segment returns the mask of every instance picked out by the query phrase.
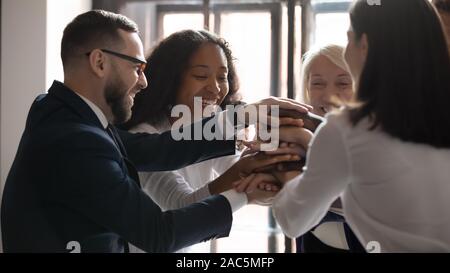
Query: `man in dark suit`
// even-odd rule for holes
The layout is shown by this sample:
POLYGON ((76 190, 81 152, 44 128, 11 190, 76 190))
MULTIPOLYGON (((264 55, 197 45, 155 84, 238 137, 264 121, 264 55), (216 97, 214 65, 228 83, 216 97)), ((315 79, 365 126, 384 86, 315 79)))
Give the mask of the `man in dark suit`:
MULTIPOLYGON (((77 17, 65 28, 61 49, 64 71, 64 83, 55 82, 45 95, 39 96, 31 107, 17 154, 6 181, 1 209, 2 231, 5 252, 64 252, 70 250, 72 245, 78 245, 81 252, 127 252, 128 241, 147 252, 170 252, 201 241, 228 235, 232 221, 232 212, 240 206, 268 197, 267 192, 248 196, 231 191, 211 197, 182 209, 164 212, 140 189, 137 171, 156 171, 177 169, 189 164, 216 157, 232 154, 235 150, 235 140, 195 141, 173 141, 170 131, 160 135, 132 134, 117 130, 112 124, 120 124, 130 118, 134 95, 147 86, 147 80, 142 72, 145 65, 143 49, 135 24, 124 16, 102 11, 91 11, 77 17)), ((284 105, 288 108, 306 111, 303 106, 291 102, 268 99, 268 103, 284 105)))

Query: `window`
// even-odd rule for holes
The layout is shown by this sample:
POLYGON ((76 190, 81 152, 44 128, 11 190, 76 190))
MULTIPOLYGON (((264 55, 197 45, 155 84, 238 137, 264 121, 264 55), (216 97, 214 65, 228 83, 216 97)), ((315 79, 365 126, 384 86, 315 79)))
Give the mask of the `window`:
POLYGON ((347 38, 346 34, 350 24, 348 13, 351 1, 347 0, 313 0, 312 3, 315 21, 314 42, 315 45, 322 45, 328 43, 332 43, 344 46, 347 42, 347 38))
POLYGON ((163 23, 162 32, 163 30, 162 38, 166 38, 171 34, 178 31, 186 29, 203 29, 203 21, 204 21, 202 13, 169 13, 163 15, 163 23))
MULTIPOLYGON (((280 61, 282 52, 281 25, 282 4, 278 1, 257 1, 260 3, 249 3, 250 1, 243 1, 239 4, 227 4, 229 0, 218 3, 211 1, 210 24, 210 29, 228 41, 236 61, 236 68, 240 83, 240 92, 245 102, 253 102, 266 97, 280 94, 280 61)), ((135 2, 129 1, 120 12, 128 16, 137 22, 141 31, 145 49, 147 53, 157 42, 174 32, 184 29, 203 29, 204 21, 202 6, 197 4, 183 4, 187 2, 153 1, 145 1, 135 2)), ((279 228, 275 225, 269 209, 265 207, 248 205, 234 214, 233 226, 229 237, 216 240, 210 246, 211 252, 284 252, 284 236, 279 228)), ((193 252, 205 252, 209 250, 207 244, 199 244, 189 250, 193 252)))
POLYGON ((344 46, 345 44, 346 46, 347 38, 346 34, 350 24, 348 14, 346 13, 320 13, 316 15, 315 44, 322 45, 322 44, 331 43, 340 45, 344 46))
POLYGON ((240 79, 240 92, 243 96, 243 100, 250 103, 266 97, 270 96, 270 69, 271 61, 269 57, 271 54, 271 17, 269 12, 254 12, 250 13, 240 12, 228 12, 220 15, 220 35, 228 41, 235 57, 237 58, 236 63, 236 67, 237 73, 240 79))
MULTIPOLYGON (((241 85, 240 91, 245 102, 252 102, 270 95, 295 97, 295 87, 298 82, 300 54, 315 44, 334 43, 344 45, 346 41, 346 34, 349 24, 349 19, 347 13, 351 0, 311 0, 310 5, 306 2, 298 1, 296 5, 289 1, 277 0, 209 0, 209 9, 204 10, 201 0, 182 1, 172 0, 124 0, 121 12, 136 21, 140 27, 145 48, 147 52, 160 40, 176 31, 189 28, 196 29, 203 29, 204 23, 203 13, 209 11, 209 28, 228 41, 236 59, 236 66, 241 85), (294 16, 301 14, 305 17, 294 16)), ((284 252, 284 238, 267 208, 256 206, 248 206, 235 213, 233 226, 230 237, 214 241, 210 248, 211 252, 284 252)), ((202 245, 193 251, 207 252, 208 245, 202 245)))
MULTIPOLYGON (((300 54, 315 44, 333 43, 346 45, 346 32, 349 26, 348 10, 351 0, 312 0, 309 6, 306 1, 293 6, 292 2, 277 0, 211 0, 209 10, 209 23, 210 29, 228 41, 235 57, 237 73, 240 79, 240 91, 245 102, 252 102, 270 95, 281 96, 295 96, 295 87, 298 83, 298 77, 300 69, 300 54), (302 19, 299 14, 305 15, 302 19)), ((120 12, 128 16, 137 22, 141 30, 145 48, 148 52, 160 40, 174 32, 184 29, 203 29, 204 21, 202 1, 198 0, 186 1, 128 0, 120 12)), ((211 252, 283 252, 285 240, 267 208, 256 206, 248 206, 235 213, 233 226, 230 237, 217 240, 211 245, 211 252)), ((196 251, 207 251, 204 245, 196 251)))

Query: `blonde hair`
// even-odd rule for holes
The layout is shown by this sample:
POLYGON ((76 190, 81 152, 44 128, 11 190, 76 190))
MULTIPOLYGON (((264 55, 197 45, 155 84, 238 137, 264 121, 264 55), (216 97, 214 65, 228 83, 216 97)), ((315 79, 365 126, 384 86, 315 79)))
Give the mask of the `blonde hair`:
POLYGON ((310 70, 313 63, 319 56, 323 56, 327 57, 330 61, 339 67, 349 73, 348 67, 344 60, 344 48, 341 46, 333 44, 328 44, 323 46, 313 48, 304 54, 302 59, 301 80, 301 88, 302 100, 306 103, 310 103, 310 101, 307 86, 308 88, 308 83, 310 70))

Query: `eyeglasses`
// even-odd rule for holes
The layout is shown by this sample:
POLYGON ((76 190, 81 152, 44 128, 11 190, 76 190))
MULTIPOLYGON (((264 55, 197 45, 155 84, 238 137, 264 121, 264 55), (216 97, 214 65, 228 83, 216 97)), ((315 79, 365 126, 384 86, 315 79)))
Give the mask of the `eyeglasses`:
MULTIPOLYGON (((136 64, 139 64, 138 70, 138 74, 141 75, 145 69, 147 64, 147 62, 130 56, 116 52, 106 49, 100 49, 102 52, 118 57, 136 64)), ((86 53, 86 56, 89 56, 92 52, 93 51, 86 53)))

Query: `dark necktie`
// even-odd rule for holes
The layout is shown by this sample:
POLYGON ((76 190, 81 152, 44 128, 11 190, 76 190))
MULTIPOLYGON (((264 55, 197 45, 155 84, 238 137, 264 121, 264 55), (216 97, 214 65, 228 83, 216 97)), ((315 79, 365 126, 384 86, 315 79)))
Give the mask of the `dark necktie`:
POLYGON ((120 139, 120 137, 117 132, 113 126, 109 124, 106 130, 108 134, 112 139, 114 141, 115 145, 121 154, 123 158, 127 157, 126 151, 120 139))
POLYGON ((117 131, 114 126, 110 125, 106 128, 107 134, 111 137, 119 151, 127 167, 129 176, 137 183, 139 187, 141 187, 139 177, 136 169, 132 162, 128 159, 128 156, 124 145, 117 131))

